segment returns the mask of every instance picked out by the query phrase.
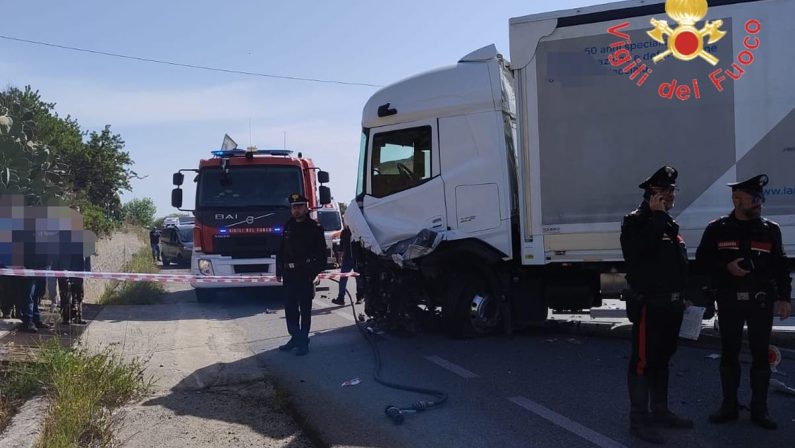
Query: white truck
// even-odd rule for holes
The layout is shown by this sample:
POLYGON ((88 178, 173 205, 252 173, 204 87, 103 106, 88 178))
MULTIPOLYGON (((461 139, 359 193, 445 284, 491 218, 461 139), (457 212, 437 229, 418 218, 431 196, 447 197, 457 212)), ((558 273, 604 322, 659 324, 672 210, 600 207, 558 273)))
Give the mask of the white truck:
POLYGON ((332 203, 323 206, 315 211, 316 215, 315 217, 319 224, 323 227, 327 253, 327 267, 331 269, 338 268, 341 262, 338 256, 340 241, 340 235, 343 228, 342 217, 338 205, 332 199, 332 203))
POLYGON ((351 204, 345 217, 362 249, 368 314, 402 327, 413 327, 425 313, 437 315, 452 334, 472 335, 546 319, 549 309, 580 310, 600 305, 602 297, 617 296, 624 285, 619 233, 622 217, 641 202, 640 182, 664 164, 678 168, 680 191, 673 212, 692 258, 707 222, 732 210, 728 183, 764 172, 770 176, 764 214, 782 226, 785 251, 795 253, 795 92, 791 81, 795 68, 795 0, 719 1, 645 1, 635 0, 510 19, 510 63, 491 45, 469 53, 456 64, 411 77, 376 91, 364 108, 356 202, 351 204))

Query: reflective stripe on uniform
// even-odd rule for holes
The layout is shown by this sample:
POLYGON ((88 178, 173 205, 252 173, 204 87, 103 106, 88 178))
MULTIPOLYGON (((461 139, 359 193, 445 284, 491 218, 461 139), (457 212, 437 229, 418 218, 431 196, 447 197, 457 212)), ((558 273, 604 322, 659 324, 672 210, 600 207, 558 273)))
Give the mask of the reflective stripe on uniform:
POLYGON ((647 320, 646 316, 647 306, 645 303, 642 307, 640 320, 639 324, 638 359, 636 370, 637 375, 642 376, 644 373, 647 362, 646 344, 647 320))

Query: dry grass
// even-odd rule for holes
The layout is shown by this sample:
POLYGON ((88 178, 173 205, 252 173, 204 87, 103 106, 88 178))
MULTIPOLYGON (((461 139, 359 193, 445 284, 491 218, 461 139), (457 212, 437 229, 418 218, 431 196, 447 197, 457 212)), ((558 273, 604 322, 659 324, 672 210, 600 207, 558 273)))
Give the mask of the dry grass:
POLYGON ((43 385, 41 370, 37 364, 33 363, 20 363, 12 362, 2 366, 0 373, 0 433, 9 424, 11 419, 21 405, 27 400, 41 392, 43 385))
MULTIPOLYGON (((127 282, 111 281, 106 285, 105 290, 97 302, 102 305, 138 305, 155 303, 160 295, 165 291, 164 287, 160 283, 148 282, 127 282)), ((159 269, 152 259, 150 249, 147 247, 139 250, 123 268, 123 272, 138 273, 158 273, 159 269)))
POLYGON ((1 401, 14 408, 35 395, 44 393, 50 401, 50 407, 44 423, 43 434, 37 445, 42 448, 56 448, 94 446, 109 446, 112 442, 112 410, 143 394, 149 389, 150 381, 143 376, 145 363, 139 360, 125 361, 108 348, 97 353, 92 353, 82 348, 70 348, 61 346, 57 341, 50 341, 39 348, 34 362, 11 363, 0 386, 1 401))

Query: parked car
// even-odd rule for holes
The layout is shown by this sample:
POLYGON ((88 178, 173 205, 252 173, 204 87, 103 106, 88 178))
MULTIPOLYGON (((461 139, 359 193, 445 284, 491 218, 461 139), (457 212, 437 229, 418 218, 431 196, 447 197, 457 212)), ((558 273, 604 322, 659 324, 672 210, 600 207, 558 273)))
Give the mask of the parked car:
POLYGON ((190 266, 193 249, 193 224, 167 225, 161 232, 160 243, 162 266, 168 266, 171 262, 181 266, 190 266))

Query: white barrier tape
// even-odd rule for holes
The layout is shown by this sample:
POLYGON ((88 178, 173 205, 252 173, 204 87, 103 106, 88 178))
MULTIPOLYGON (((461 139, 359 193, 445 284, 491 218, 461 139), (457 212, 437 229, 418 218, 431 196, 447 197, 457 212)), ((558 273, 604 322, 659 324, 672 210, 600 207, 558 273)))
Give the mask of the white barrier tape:
MULTIPOLYGON (((110 273, 79 271, 61 271, 13 268, 0 268, 0 276, 35 277, 75 278, 129 281, 141 281, 171 283, 271 283, 279 283, 274 275, 246 276, 207 276, 187 274, 159 274, 137 273, 110 273)), ((322 272, 317 277, 321 279, 339 279, 345 277, 355 277, 359 275, 354 272, 347 273, 331 272, 322 272)))

